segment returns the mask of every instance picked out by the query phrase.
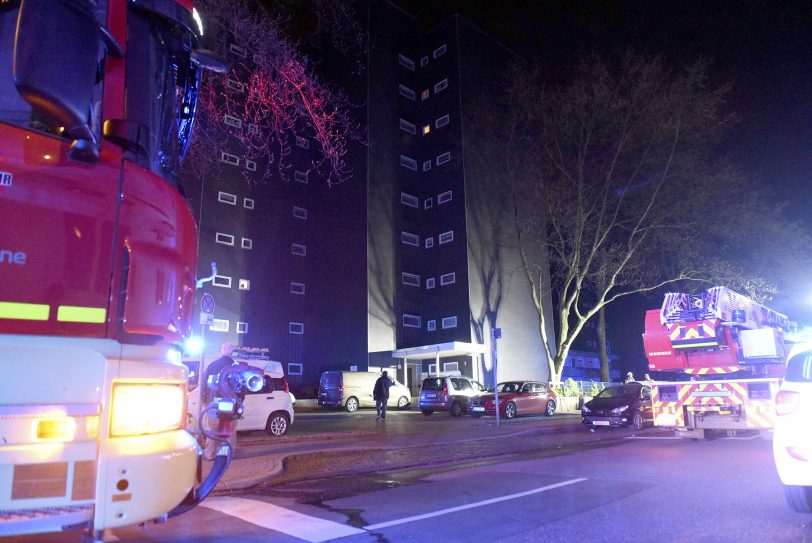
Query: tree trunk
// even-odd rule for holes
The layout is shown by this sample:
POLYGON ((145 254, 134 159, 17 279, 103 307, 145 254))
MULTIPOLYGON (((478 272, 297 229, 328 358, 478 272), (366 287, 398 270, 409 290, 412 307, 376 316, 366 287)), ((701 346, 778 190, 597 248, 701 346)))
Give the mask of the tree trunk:
POLYGON ((600 377, 603 382, 610 382, 609 368, 609 362, 607 350, 606 333, 606 328, 605 307, 600 307, 598 315, 597 333, 598 337, 598 354, 600 361, 600 377))

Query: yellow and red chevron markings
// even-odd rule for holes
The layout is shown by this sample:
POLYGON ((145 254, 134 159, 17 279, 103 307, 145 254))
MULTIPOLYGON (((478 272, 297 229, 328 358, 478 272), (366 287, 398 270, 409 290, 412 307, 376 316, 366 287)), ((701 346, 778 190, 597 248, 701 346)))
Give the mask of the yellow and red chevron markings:
POLYGON ((712 320, 704 320, 687 323, 670 323, 666 324, 669 337, 674 348, 688 348, 719 345, 719 340, 716 334, 716 322, 712 320))

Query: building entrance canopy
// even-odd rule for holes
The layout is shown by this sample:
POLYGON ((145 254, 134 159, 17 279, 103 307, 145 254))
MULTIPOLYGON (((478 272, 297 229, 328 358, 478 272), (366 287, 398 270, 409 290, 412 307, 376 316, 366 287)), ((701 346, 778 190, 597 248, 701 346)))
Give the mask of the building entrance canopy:
MULTIPOLYGON (((438 372, 440 367, 439 362, 441 358, 460 356, 466 356, 477 357, 482 355, 486 352, 487 346, 480 344, 457 342, 444 343, 406 348, 397 350, 392 352, 392 358, 399 358, 404 360, 404 368, 403 375, 404 385, 409 386, 408 379, 407 365, 409 361, 420 360, 434 359, 437 364, 438 372)), ((476 375, 473 377, 478 380, 479 376, 476 375)))

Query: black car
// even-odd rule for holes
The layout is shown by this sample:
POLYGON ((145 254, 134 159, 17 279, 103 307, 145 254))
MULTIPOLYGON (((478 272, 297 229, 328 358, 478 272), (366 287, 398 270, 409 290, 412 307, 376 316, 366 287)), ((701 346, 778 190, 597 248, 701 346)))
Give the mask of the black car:
POLYGON ((645 423, 653 420, 652 412, 651 391, 650 387, 638 382, 632 382, 621 385, 608 387, 604 389, 590 401, 585 403, 582 408, 582 423, 592 428, 603 426, 610 426, 614 427, 631 425, 637 430, 642 429, 645 423))

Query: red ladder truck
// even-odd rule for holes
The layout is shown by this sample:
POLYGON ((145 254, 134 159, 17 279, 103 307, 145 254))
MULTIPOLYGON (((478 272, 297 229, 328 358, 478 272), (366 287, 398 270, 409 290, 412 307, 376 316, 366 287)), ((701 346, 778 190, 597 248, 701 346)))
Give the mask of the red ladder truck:
MULTIPOLYGON (((178 167, 190 141, 201 70, 226 71, 226 66, 198 45, 203 27, 189 0, 13 0, 0 3, 0 290, 0 509, 0 535, 84 528, 89 539, 98 540, 102 530, 167 517, 190 508, 209 492, 231 457, 227 449, 200 487, 200 448, 186 429, 187 371, 180 361, 179 345, 189 333, 195 296, 197 257, 197 227, 178 180, 178 167)), ((235 365, 215 385, 237 392, 218 391, 222 410, 237 412, 239 391, 258 377, 235 365)))
POLYGON ((672 372, 674 380, 652 382, 652 407, 655 426, 673 428, 679 437, 704 438, 706 432, 748 430, 771 431, 775 413, 774 400, 783 371, 787 350, 784 334, 790 330, 792 324, 787 317, 725 287, 713 287, 699 294, 666 293, 661 309, 647 311, 643 341, 650 372, 672 372))

